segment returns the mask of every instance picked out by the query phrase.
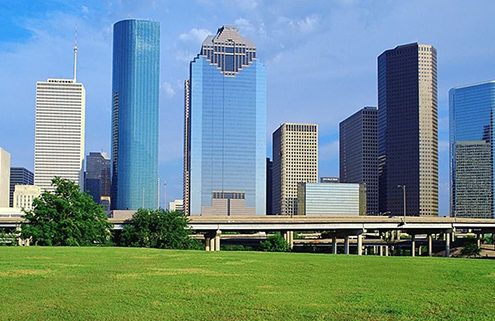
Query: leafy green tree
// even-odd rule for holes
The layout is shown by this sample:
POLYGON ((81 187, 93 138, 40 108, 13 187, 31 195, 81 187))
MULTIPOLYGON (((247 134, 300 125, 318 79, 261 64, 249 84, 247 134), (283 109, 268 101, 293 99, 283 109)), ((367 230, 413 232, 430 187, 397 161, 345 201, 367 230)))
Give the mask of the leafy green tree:
POLYGON ((479 256, 481 252, 481 248, 476 245, 478 244, 471 243, 467 243, 461 251, 461 254, 470 257, 475 257, 479 256))
POLYGON ((43 192, 40 197, 34 199, 33 204, 33 209, 26 212, 25 218, 27 222, 22 224, 22 229, 21 236, 24 238, 31 238, 35 245, 58 246, 85 246, 106 244, 108 242, 110 235, 109 229, 111 225, 107 220, 107 216, 104 212, 102 207, 94 202, 91 196, 86 193, 81 193, 80 187, 71 181, 56 176, 52 181, 52 186, 55 186, 55 192, 43 192))
POLYGON ((290 246, 286 240, 282 237, 280 233, 276 233, 269 236, 266 241, 261 242, 260 244, 263 251, 274 252, 289 252, 290 250, 290 246))
POLYGON ((200 242, 190 237, 191 232, 188 228, 188 220, 184 213, 176 211, 170 212, 163 209, 157 210, 151 210, 139 209, 133 216, 131 221, 124 228, 120 236, 120 245, 132 247, 142 247, 168 249, 200 249, 200 242))

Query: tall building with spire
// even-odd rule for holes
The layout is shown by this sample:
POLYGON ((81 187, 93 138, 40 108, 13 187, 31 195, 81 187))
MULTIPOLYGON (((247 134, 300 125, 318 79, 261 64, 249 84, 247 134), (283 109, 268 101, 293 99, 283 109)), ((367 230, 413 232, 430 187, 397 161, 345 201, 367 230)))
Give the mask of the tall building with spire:
POLYGON ((264 66, 257 60, 256 46, 252 41, 240 35, 238 28, 231 26, 223 26, 213 35, 208 36, 203 43, 200 52, 190 64, 190 78, 186 81, 185 114, 185 140, 184 197, 185 212, 189 215, 266 215, 266 78, 264 66))
POLYGON ((34 162, 34 183, 43 190, 53 191, 51 184, 52 179, 56 176, 70 180, 78 184, 83 188, 83 165, 85 141, 85 89, 82 83, 77 82, 76 78, 77 62, 77 43, 74 47, 74 67, 72 79, 60 79, 50 78, 46 81, 37 82, 36 93, 35 149, 34 162))
POLYGON ((431 45, 412 43, 387 50, 378 57, 378 144, 379 166, 379 209, 381 213, 389 212, 393 215, 403 215, 405 206, 407 215, 416 216, 438 216, 438 127, 437 104, 437 50, 431 45), (406 205, 403 199, 404 191, 406 195, 406 205))
POLYGON ((113 29, 113 64, 112 97, 113 102, 112 117, 112 144, 111 159, 112 181, 111 201, 112 209, 121 210, 135 210, 139 208, 157 208, 159 182, 158 177, 159 98, 160 26, 158 22, 143 20, 128 19, 115 23, 113 29))

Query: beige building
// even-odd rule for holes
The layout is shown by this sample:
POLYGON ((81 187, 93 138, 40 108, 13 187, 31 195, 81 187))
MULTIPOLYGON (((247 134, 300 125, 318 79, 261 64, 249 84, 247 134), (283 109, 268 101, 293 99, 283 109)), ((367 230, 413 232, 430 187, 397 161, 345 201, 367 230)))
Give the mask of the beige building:
POLYGON ((169 203, 169 211, 172 212, 176 211, 183 212, 184 212, 184 203, 182 199, 177 199, 169 203))
POLYGON ((283 123, 273 134, 273 156, 272 179, 272 208, 274 213, 267 213, 269 214, 292 215, 297 214, 298 183, 304 182, 313 183, 318 183, 318 128, 316 124, 283 123))
MULTIPOLYGON (((36 93, 35 147, 34 168, 34 184, 44 190, 53 191, 51 184, 52 179, 56 176, 70 180, 83 187, 83 166, 85 139, 85 89, 82 83, 76 82, 76 59, 74 60, 74 79, 49 79, 45 82, 37 82, 36 93)), ((75 47, 75 57, 77 52, 75 47)))
POLYGON ((5 208, 9 207, 10 187, 10 154, 2 148, 0 146, 0 208, 5 207, 5 208))
POLYGON ((17 208, 21 208, 27 210, 31 210, 33 207, 33 199, 41 195, 41 191, 40 187, 32 185, 16 185, 14 191, 14 196, 13 207, 17 208))

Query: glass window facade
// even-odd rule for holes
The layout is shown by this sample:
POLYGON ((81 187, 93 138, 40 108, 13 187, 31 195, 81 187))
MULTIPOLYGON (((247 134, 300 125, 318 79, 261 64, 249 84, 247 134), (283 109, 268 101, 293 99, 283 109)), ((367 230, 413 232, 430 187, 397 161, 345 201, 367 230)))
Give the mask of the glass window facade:
POLYGON ((113 51, 113 77, 112 96, 113 100, 112 131, 112 209, 133 210, 140 208, 157 208, 158 170, 159 75, 160 45, 160 30, 158 22, 139 20, 124 20, 117 22, 114 26, 113 51))
POLYGON ((246 208, 242 212, 246 214, 266 215, 266 78, 264 66, 255 59, 247 57, 242 52, 232 56, 235 61, 242 61, 248 64, 233 68, 223 52, 232 52, 239 47, 250 52, 256 49, 250 41, 241 37, 235 27, 221 27, 216 36, 209 36, 203 44, 202 53, 191 62, 189 86, 185 91, 189 93, 186 97, 186 117, 185 158, 187 162, 185 169, 188 179, 184 184, 187 208, 185 210, 188 215, 204 215, 205 209, 213 216, 216 210, 212 200, 226 190, 233 195, 244 195, 246 208), (209 48, 215 48, 215 54, 211 53, 209 48))
POLYGON ((494 202, 493 189, 494 183, 493 166, 494 162, 493 129, 493 111, 495 107, 495 80, 483 83, 459 87, 451 89, 449 93, 450 113, 450 158, 451 202, 451 216, 464 217, 494 218, 494 202))
POLYGON ((360 203, 360 184, 342 183, 298 183, 298 214, 310 216, 356 216, 360 215, 360 205, 364 207, 365 212, 366 203, 365 199, 360 203))

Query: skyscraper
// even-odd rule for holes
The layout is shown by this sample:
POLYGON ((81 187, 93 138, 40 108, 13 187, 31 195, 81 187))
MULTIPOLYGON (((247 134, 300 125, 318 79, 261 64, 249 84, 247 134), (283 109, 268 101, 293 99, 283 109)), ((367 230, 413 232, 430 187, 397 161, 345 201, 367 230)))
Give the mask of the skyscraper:
POLYGON ((111 181, 110 176, 110 159, 106 153, 102 152, 90 152, 86 159, 85 191, 87 191, 92 196, 94 201, 99 204, 102 196, 110 196, 111 181))
POLYGON ((451 216, 460 217, 495 218, 494 205, 494 136, 495 80, 453 88, 449 91, 450 105, 450 158, 451 216))
POLYGON ((158 22, 131 19, 120 21, 114 24, 113 45, 113 76, 112 97, 113 101, 112 122, 112 188, 111 197, 112 209, 133 210, 140 208, 156 208, 158 193, 158 167, 159 77, 160 45, 160 27, 158 22))
POLYGON ((9 198, 10 176, 10 154, 2 148, 0 146, 0 207, 9 207, 9 198))
POLYGON ((273 134, 273 150, 272 154, 273 158, 272 177, 273 186, 272 191, 272 206, 273 214, 288 215, 297 214, 298 184, 302 182, 313 183, 318 183, 318 128, 316 124, 283 123, 273 134))
POLYGON ((184 200, 186 215, 266 215, 266 141, 265 137, 266 125, 266 79, 264 66, 257 60, 256 47, 252 41, 241 36, 236 27, 222 26, 215 35, 208 36, 202 45, 201 51, 190 64, 190 80, 186 81, 185 118, 185 147, 184 200))
POLYGON ((346 119, 340 123, 340 132, 339 137, 340 143, 339 147, 340 155, 340 181, 343 183, 360 183, 365 184, 367 197, 367 214, 372 215, 379 215, 378 204, 378 109, 375 107, 365 107, 346 119))
POLYGON ((382 53, 378 58, 378 128, 379 178, 379 209, 382 213, 389 212, 393 215, 402 215, 404 206, 403 201, 403 189, 399 186, 405 186, 406 193, 407 215, 438 215, 438 145, 437 112, 437 70, 436 49, 430 45, 413 43, 400 46, 382 53))
POLYGON ((36 101, 35 144, 34 169, 34 184, 43 190, 54 191, 51 180, 56 176, 73 181, 83 187, 83 165, 85 141, 85 89, 82 83, 76 82, 77 45, 74 49, 74 71, 72 79, 49 79, 45 82, 37 82, 36 101))
POLYGON ((273 214, 272 205, 272 184, 273 186, 272 177, 272 173, 273 163, 270 158, 266 158, 266 170, 267 174, 266 187, 266 213, 269 214, 273 214))
POLYGON ((15 186, 18 185, 33 185, 34 183, 34 174, 30 171, 25 168, 19 167, 11 167, 10 170, 10 202, 9 206, 13 208, 14 202, 14 196, 15 186))

